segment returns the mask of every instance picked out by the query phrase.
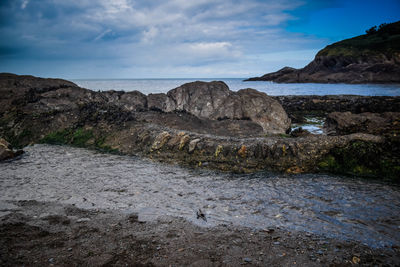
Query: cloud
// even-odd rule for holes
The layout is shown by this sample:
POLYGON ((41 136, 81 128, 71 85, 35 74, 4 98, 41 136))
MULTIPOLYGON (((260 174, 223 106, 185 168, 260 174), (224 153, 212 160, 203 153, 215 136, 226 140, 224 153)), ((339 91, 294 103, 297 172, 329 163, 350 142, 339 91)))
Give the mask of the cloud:
POLYGON ((21 9, 25 9, 29 2, 29 0, 23 0, 21 5, 21 9))
MULTIPOLYGON (((297 19, 289 13, 304 4, 303 0, 249 0, 245 1, 233 0, 199 0, 195 1, 179 0, 156 0, 152 1, 136 0, 37 0, 34 5, 27 0, 21 0, 17 6, 12 0, 0 5, 0 33, 2 37, 0 45, 0 71, 9 71, 7 67, 16 66, 15 62, 23 60, 43 64, 43 69, 49 68, 53 72, 58 67, 50 62, 60 62, 64 59, 69 65, 92 66, 91 71, 98 69, 100 77, 104 77, 106 68, 120 71, 121 75, 132 75, 128 70, 136 70, 135 76, 143 72, 137 70, 152 69, 175 77, 193 70, 192 77, 199 73, 220 73, 232 66, 242 68, 235 71, 231 70, 226 74, 239 73, 246 73, 250 70, 267 68, 256 62, 257 55, 262 58, 267 52, 274 53, 314 48, 322 42, 300 34, 286 32, 284 28, 287 22, 297 19), (104 67, 100 68, 99 61, 104 67)), ((35 65, 30 68, 35 71, 35 65)), ((66 71, 64 66, 62 72, 66 71)))
POLYGON ((111 32, 113 31, 109 29, 108 29, 106 30, 98 35, 98 36, 94 38, 94 42, 95 41, 102 39, 106 35, 111 32))

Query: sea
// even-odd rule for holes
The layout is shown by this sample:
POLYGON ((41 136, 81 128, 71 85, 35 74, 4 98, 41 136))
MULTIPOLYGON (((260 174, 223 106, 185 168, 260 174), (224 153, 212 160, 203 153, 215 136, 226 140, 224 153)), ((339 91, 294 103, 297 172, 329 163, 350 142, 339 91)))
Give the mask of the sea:
POLYGON ((281 95, 341 95, 345 94, 371 96, 400 96, 400 84, 327 84, 305 83, 293 83, 289 84, 260 81, 254 81, 244 82, 244 78, 170 78, 168 79, 72 79, 72 81, 81 87, 97 91, 115 90, 128 92, 136 90, 145 94, 156 93, 165 93, 183 84, 196 81, 222 81, 226 83, 232 91, 236 91, 247 88, 252 88, 272 96, 281 95))

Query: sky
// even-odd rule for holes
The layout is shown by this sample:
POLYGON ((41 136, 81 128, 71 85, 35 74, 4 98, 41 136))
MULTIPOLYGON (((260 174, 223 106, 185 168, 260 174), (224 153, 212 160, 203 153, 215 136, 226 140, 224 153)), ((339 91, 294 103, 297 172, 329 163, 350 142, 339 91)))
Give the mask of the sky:
POLYGON ((45 77, 57 77, 69 79, 104 78, 202 78, 254 77, 277 70, 285 66, 300 68, 309 63, 320 49, 331 43, 362 34, 372 26, 400 20, 400 0, 236 0, 0 0, 0 72, 7 72, 45 77))

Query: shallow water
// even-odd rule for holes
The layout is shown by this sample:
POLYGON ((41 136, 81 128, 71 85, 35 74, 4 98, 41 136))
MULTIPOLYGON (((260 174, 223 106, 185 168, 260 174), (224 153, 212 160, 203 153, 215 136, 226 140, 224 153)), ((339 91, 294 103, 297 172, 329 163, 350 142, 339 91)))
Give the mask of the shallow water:
POLYGON ((117 209, 124 213, 139 212, 139 217, 151 220, 163 215, 169 215, 183 217, 197 224, 208 226, 220 224, 230 224, 255 228, 278 227, 285 229, 306 231, 330 237, 356 240, 374 247, 396 244, 400 246, 400 188, 396 186, 377 182, 324 175, 308 175, 286 176, 278 174, 262 173, 247 175, 237 175, 201 170, 192 170, 170 165, 155 163, 145 159, 134 157, 103 154, 88 150, 63 146, 36 145, 25 148, 26 153, 22 158, 0 164, 0 211, 4 211, 6 202, 12 200, 33 200, 74 204, 82 208, 117 209), (196 219, 196 212, 200 207, 206 215, 208 222, 196 219))
POLYGON ((376 95, 395 96, 400 95, 400 84, 316 84, 312 83, 304 84, 280 84, 271 82, 259 81, 245 82, 240 78, 216 78, 212 79, 206 78, 194 78, 192 79, 88 79, 90 80, 77 79, 72 81, 82 87, 94 90, 113 90, 132 91, 137 90, 145 94, 156 93, 164 93, 185 83, 191 82, 199 80, 204 81, 222 80, 228 85, 231 90, 235 91, 246 88, 253 88, 271 95, 331 95, 344 94, 365 95, 370 96, 376 95))

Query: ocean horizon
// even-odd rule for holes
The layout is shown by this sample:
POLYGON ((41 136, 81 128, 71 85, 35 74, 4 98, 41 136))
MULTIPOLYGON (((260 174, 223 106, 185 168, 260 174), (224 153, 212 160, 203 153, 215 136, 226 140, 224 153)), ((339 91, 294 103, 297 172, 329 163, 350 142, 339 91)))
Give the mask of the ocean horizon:
POLYGON ((104 91, 111 90, 124 91, 128 92, 137 90, 145 94, 156 93, 165 93, 183 84, 196 81, 203 81, 207 82, 214 81, 222 81, 226 83, 232 91, 236 91, 247 88, 252 88, 272 96, 281 95, 341 95, 345 94, 369 96, 400 96, 400 84, 330 84, 308 83, 278 83, 262 81, 243 81, 247 78, 136 78, 132 79, 69 79, 81 87, 97 91, 104 91))

